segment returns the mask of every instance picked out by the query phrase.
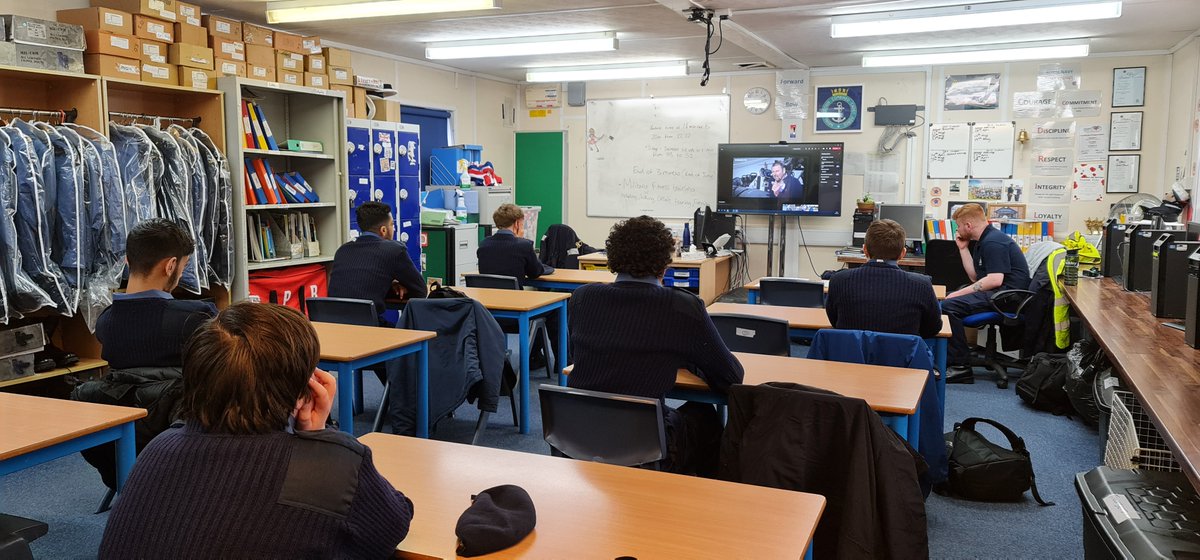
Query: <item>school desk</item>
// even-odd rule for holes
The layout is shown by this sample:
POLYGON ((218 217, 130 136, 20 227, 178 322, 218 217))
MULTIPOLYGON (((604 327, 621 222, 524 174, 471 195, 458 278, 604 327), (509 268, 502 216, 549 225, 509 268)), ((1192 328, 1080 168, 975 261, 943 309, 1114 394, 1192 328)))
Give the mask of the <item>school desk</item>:
MULTIPOLYGON (((747 296, 747 304, 758 304, 758 292, 760 288, 761 278, 749 283, 744 286, 748 289, 747 296)), ((933 285, 935 296, 938 300, 944 300, 946 296, 947 290, 945 286, 939 285, 933 285)), ((823 281, 825 294, 828 293, 829 280, 823 281)))

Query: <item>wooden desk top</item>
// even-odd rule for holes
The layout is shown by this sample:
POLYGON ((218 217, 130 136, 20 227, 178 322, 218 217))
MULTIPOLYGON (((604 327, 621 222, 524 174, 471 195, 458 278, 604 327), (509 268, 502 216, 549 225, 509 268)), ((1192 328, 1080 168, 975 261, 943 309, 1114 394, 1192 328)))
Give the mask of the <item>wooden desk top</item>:
POLYGON ((144 409, 124 407, 6 393, 0 393, 0 460, 4 460, 145 417, 147 413, 144 409))
MULTIPOLYGON (((926 259, 922 256, 918 257, 914 256, 907 256, 897 262, 899 266, 916 267, 925 267, 926 259)), ((863 264, 869 260, 863 255, 837 255, 837 261, 841 263, 863 264)))
POLYGON ((802 558, 826 501, 817 495, 526 453, 376 433, 362 435, 360 441, 372 449, 375 464, 384 477, 413 501, 415 513, 407 538, 397 547, 400 558, 455 558, 456 540, 454 531, 457 519, 470 504, 470 496, 495 485, 516 484, 529 492, 538 514, 535 532, 515 546, 484 558, 614 558, 625 556, 644 558, 802 558))
POLYGON ((320 360, 342 362, 353 361, 386 351, 410 345, 436 337, 436 332, 378 327, 373 327, 313 322, 320 344, 320 360))
POLYGON ((1200 351, 1185 345, 1183 331, 1161 326, 1164 320, 1152 316, 1147 295, 1126 292, 1109 278, 1091 279, 1081 276, 1077 286, 1066 286, 1066 293, 1072 304, 1091 332, 1105 350, 1124 381, 1130 386, 1160 431, 1195 488, 1200 488, 1200 413, 1200 351))
MULTIPOLYGON (((946 286, 938 285, 933 285, 936 298, 940 300, 944 300, 946 296, 947 290, 946 286)), ((760 290, 760 280, 763 278, 759 278, 745 285, 748 290, 760 290)), ((824 280, 825 291, 828 292, 829 282, 828 280, 824 280)))
POLYGON ((570 293, 563 293, 521 290, 510 290, 486 288, 455 287, 464 293, 483 304, 488 310, 519 311, 529 311, 570 298, 570 293))
MULTIPOLYGON (((721 255, 723 256, 699 259, 689 259, 673 258, 669 266, 679 268, 697 268, 707 261, 718 262, 731 259, 732 255, 721 255)), ((607 255, 603 253, 595 253, 578 257, 580 264, 589 264, 602 265, 607 263, 607 255)))
POLYGON ((540 276, 535 280, 540 280, 550 282, 558 282, 579 284, 598 283, 610 283, 615 282, 616 274, 605 270, 586 270, 564 269, 556 269, 553 274, 540 276))
MULTIPOLYGON (((791 382, 829 390, 845 396, 863 399, 875 411, 910 415, 916 410, 929 373, 923 370, 870 365, 734 352, 744 369, 743 384, 756 385, 772 382, 791 382)), ((675 385, 677 389, 708 391, 709 387, 702 379, 686 369, 678 369, 675 385)), ((564 369, 564 374, 569 375, 573 369, 573 365, 564 369)))
MULTIPOLYGON (((708 306, 709 314, 719 313, 740 314, 773 318, 787 321, 792 329, 823 329, 832 328, 824 308, 807 308, 751 304, 727 303, 719 302, 708 306)), ((936 337, 949 339, 952 335, 948 316, 942 315, 942 328, 936 337)))

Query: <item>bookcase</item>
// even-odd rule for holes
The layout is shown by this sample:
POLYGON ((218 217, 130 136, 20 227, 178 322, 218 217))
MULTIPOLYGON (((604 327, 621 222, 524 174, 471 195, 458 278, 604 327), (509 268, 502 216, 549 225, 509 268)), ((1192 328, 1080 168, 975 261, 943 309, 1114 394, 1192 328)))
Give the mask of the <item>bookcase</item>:
POLYGON ((335 251, 345 240, 348 225, 345 220, 347 200, 345 100, 341 92, 233 77, 218 78, 218 89, 224 93, 226 144, 234 193, 233 232, 235 252, 232 297, 235 302, 248 298, 248 280, 250 272, 332 261, 335 251), (254 258, 249 229, 266 214, 274 216, 297 212, 312 219, 314 237, 319 247, 319 255, 307 249, 295 257, 270 260, 254 258), (275 173, 298 172, 320 198, 318 202, 260 204, 246 198, 246 159, 265 161, 275 173), (250 101, 261 111, 280 149, 289 139, 321 143, 322 152, 295 152, 247 146, 242 108, 244 101, 250 101))

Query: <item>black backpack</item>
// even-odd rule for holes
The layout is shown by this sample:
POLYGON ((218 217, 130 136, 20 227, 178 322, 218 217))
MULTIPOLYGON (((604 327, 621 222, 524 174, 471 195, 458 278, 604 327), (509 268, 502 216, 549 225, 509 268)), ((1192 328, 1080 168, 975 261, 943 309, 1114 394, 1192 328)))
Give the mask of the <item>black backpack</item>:
POLYGON ((1072 364, 1066 355, 1040 353, 1033 356, 1016 385, 1016 393, 1025 403, 1036 409, 1050 412, 1056 415, 1068 415, 1075 412, 1064 385, 1072 368, 1072 364))
POLYGON ((1079 341, 1072 350, 1080 357, 1079 363, 1073 365, 1064 383, 1064 389, 1074 410, 1083 420, 1088 425, 1097 425, 1100 413, 1097 403, 1094 389, 1095 381, 1099 373, 1111 367, 1104 350, 1094 343, 1079 341))
POLYGON ((1054 505, 1054 502, 1045 502, 1038 493, 1030 456, 1022 439, 1005 426, 993 420, 973 417, 955 424, 953 432, 945 434, 949 464, 948 487, 951 493, 969 499, 984 501, 1018 501, 1027 490, 1032 490, 1033 497, 1042 506, 1054 505), (998 429, 1007 439, 1012 450, 993 443, 975 430, 976 423, 985 423, 998 429))

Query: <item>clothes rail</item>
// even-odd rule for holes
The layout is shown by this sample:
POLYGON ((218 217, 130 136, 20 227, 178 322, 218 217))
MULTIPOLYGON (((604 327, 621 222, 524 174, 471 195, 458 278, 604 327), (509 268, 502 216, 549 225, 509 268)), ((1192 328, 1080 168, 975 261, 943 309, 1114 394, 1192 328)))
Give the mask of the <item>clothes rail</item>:
POLYGON ((154 115, 111 111, 109 113, 110 118, 117 117, 117 118, 128 119, 134 122, 145 119, 158 123, 165 121, 169 122, 186 123, 194 126, 198 126, 202 120, 200 116, 192 117, 175 117, 154 115))
POLYGON ((58 123, 74 123, 78 115, 77 109, 73 108, 66 110, 41 110, 21 108, 0 108, 0 113, 12 115, 27 115, 33 117, 48 117, 52 119, 58 119, 58 123))

